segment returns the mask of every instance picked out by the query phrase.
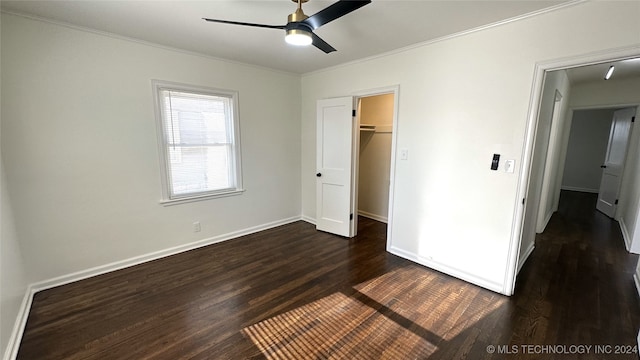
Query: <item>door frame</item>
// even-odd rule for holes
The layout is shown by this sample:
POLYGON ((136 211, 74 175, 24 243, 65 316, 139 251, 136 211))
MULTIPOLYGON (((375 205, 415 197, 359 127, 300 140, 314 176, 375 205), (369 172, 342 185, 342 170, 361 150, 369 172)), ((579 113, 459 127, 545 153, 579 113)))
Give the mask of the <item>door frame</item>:
POLYGON ((546 72, 560 70, 564 70, 576 67, 591 65, 607 62, 623 60, 629 58, 640 57, 640 47, 627 47, 571 57, 536 63, 531 91, 522 155, 520 161, 520 175, 518 182, 514 207, 513 224, 511 233, 508 257, 503 291, 504 295, 513 295, 517 276, 520 247, 523 236, 523 228, 525 217, 533 214, 526 214, 526 198, 532 175, 531 169, 534 152, 534 146, 544 82, 546 72))
POLYGON ((354 100, 354 109, 357 109, 356 116, 354 123, 354 137, 353 141, 354 147, 352 163, 352 170, 353 174, 352 179, 352 207, 354 210, 354 220, 351 225, 355 227, 353 234, 357 234, 357 216, 358 192, 359 170, 359 156, 360 136, 359 132, 360 122, 360 110, 358 107, 361 98, 390 94, 394 94, 394 103, 392 129, 391 159, 390 161, 388 214, 387 215, 388 222, 387 225, 387 248, 388 250, 391 238, 393 223, 394 192, 395 186, 395 172, 398 125, 399 103, 399 96, 400 84, 383 87, 357 91, 351 94, 354 100))

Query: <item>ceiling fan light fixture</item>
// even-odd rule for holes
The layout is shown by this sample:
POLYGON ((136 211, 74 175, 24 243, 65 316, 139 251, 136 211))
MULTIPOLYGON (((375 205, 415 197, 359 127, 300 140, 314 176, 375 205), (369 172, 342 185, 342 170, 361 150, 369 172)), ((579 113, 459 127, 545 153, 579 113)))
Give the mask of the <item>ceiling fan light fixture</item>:
POLYGON ((286 31, 285 41, 289 44, 300 46, 307 46, 312 44, 312 38, 311 34, 307 31, 299 29, 290 29, 286 31))
POLYGON ((339 0, 331 5, 321 10, 310 17, 305 14, 302 9, 302 4, 310 0, 291 0, 298 5, 295 12, 289 14, 287 23, 283 25, 274 25, 233 21, 219 19, 203 18, 206 21, 210 22, 264 28, 286 30, 285 41, 296 46, 305 46, 312 45, 327 54, 337 50, 318 36, 313 31, 324 25, 350 13, 370 3, 373 0, 339 0))
POLYGON ((616 68, 612 65, 611 65, 608 70, 604 78, 605 80, 609 80, 611 77, 615 69, 616 68))

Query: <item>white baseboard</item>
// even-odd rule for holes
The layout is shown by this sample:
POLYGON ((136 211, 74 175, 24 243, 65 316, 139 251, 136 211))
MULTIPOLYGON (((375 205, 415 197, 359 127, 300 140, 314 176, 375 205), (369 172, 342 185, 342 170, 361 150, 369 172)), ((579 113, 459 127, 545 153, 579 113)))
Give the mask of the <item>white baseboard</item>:
POLYGON ((358 215, 372 219, 380 222, 387 223, 388 223, 388 218, 385 216, 383 216, 367 212, 362 210, 358 210, 358 215))
MULTIPOLYGON (((362 216, 378 221, 386 223, 388 223, 388 221, 387 217, 384 217, 359 210, 358 211, 358 215, 362 216)), ((316 219, 305 215, 302 215, 300 219, 311 224, 316 225, 316 219)))
POLYGON ((194 242, 111 263, 61 276, 55 278, 34 283, 28 286, 3 358, 5 360, 13 360, 16 358, 26 325, 34 294, 40 291, 67 284, 102 274, 126 268, 169 256, 229 240, 261 231, 295 222, 304 219, 300 216, 296 216, 228 233, 204 239, 194 242))
POLYGON ((618 221, 620 229, 622 234, 626 249, 629 252, 631 252, 631 241, 632 239, 629 233, 626 225, 622 217, 618 221))
POLYGON ((545 215, 541 228, 537 228, 536 231, 537 234, 543 233, 547 226, 554 213, 553 211, 545 215))
POLYGON ((535 247, 534 243, 531 243, 523 255, 522 258, 519 259, 517 273, 519 273, 523 266, 526 262, 529 257, 535 248, 535 247))
POLYGON ((15 360, 17 356, 19 348, 26 325, 29 313, 35 292, 30 284, 27 288, 23 300, 19 309, 18 314, 3 357, 4 360, 15 360))
POLYGON ((302 214, 301 219, 302 220, 309 223, 313 225, 316 225, 316 219, 302 214))
POLYGON ((457 269, 451 267, 433 260, 427 259, 415 254, 407 252, 392 246, 391 246, 386 249, 393 254, 443 273, 470 283, 504 295, 503 284, 479 277, 464 271, 457 269))
POLYGON ((599 193, 599 189, 584 188, 580 187, 565 186, 561 186, 561 190, 575 191, 580 192, 595 193, 599 193))
POLYGON ((254 233, 301 220, 299 216, 280 220, 224 234, 154 252, 84 270, 43 281, 38 282, 32 285, 36 292, 63 285, 106 273, 126 268, 158 259, 188 251, 254 233))

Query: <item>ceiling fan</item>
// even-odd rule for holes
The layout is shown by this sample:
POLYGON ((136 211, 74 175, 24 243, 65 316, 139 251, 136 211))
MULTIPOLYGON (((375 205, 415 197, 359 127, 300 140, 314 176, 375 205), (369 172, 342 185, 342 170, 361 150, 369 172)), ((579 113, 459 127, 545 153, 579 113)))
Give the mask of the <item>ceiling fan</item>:
POLYGON ((288 16, 288 22, 284 25, 271 25, 241 22, 215 19, 203 18, 206 21, 219 23, 286 30, 285 40, 289 43, 295 45, 312 45, 328 54, 337 50, 330 45, 315 34, 313 31, 323 25, 339 18, 365 5, 369 4, 372 0, 341 0, 333 4, 311 16, 307 16, 302 9, 302 4, 310 0, 291 0, 297 3, 298 6, 296 11, 288 16))

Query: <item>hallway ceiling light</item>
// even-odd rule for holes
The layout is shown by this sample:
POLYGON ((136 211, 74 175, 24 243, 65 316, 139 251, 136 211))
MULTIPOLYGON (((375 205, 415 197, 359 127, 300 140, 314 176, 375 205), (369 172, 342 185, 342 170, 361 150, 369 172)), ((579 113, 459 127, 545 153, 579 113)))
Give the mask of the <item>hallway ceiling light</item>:
POLYGON ((605 80, 609 80, 613 73, 615 69, 616 68, 612 65, 611 65, 608 70, 604 78, 605 80))

